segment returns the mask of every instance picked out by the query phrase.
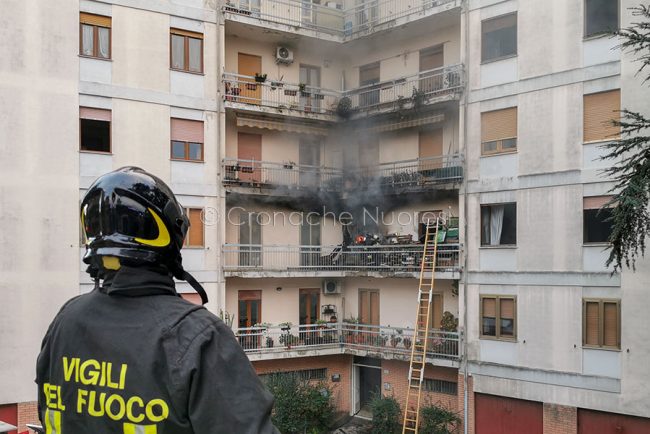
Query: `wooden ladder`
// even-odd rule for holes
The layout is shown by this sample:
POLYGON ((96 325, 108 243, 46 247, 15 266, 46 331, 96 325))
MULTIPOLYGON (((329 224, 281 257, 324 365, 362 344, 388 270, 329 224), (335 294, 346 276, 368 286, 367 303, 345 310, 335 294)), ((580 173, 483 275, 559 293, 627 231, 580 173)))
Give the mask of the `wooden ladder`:
POLYGON ((418 302, 408 377, 408 384, 406 404, 404 410, 404 418, 402 434, 418 433, 421 392, 423 381, 429 329, 430 308, 433 294, 438 241, 438 233, 441 219, 436 217, 435 224, 427 222, 425 239, 419 280, 418 297, 418 302), (430 278, 425 278, 425 273, 432 273, 430 278))

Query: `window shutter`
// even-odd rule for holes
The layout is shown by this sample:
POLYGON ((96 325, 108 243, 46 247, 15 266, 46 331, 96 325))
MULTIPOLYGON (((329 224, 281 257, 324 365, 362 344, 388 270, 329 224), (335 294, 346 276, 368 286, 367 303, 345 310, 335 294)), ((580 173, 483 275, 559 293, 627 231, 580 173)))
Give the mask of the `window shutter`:
POLYGON ((380 81, 380 64, 378 63, 367 65, 360 67, 359 73, 359 77, 360 85, 362 86, 371 83, 380 81))
POLYGON ((613 91, 604 92, 588 95, 584 95, 584 103, 583 142, 610 140, 620 136, 620 128, 611 124, 612 120, 620 118, 620 114, 616 111, 620 110, 620 90, 613 91))
POLYGON ((241 290, 239 291, 238 292, 238 300, 242 301, 251 300, 261 300, 262 296, 262 291, 260 290, 241 290))
POLYGON ((204 126, 202 121, 197 121, 172 118, 171 121, 171 140, 187 142, 204 143, 204 126))
POLYGON ((106 121, 111 122, 111 111, 109 110, 90 108, 84 107, 80 107, 80 118, 83 119, 97 120, 102 121, 106 121))
POLYGON ((481 113, 481 141, 486 142, 517 137, 517 107, 481 113))
POLYGON ((483 34, 503 29, 512 27, 517 25, 517 14, 510 14, 505 16, 500 17, 486 20, 482 22, 482 30, 483 34))
POLYGON ((80 13, 80 23, 111 28, 111 17, 107 17, 85 13, 80 13))
POLYGON ((585 302, 585 324, 584 343, 587 345, 599 345, 599 302, 585 302))
POLYGON ((604 302, 604 324, 603 345, 610 347, 619 347, 618 330, 619 326, 618 315, 618 304, 613 302, 604 302))
POLYGON ((203 34, 201 33, 194 32, 185 30, 172 28, 171 30, 170 28, 170 33, 172 34, 194 38, 203 39, 203 34))
POLYGON ((190 246, 204 246, 204 232, 203 222, 201 218, 202 209, 190 209, 188 213, 190 222, 189 237, 188 241, 190 246))
POLYGON ((500 301, 500 318, 505 319, 514 319, 514 299, 508 298, 501 298, 500 301))
POLYGON ((612 196, 595 196, 591 197, 583 197, 583 209, 600 209, 612 199, 612 196))
POLYGON ((495 318, 496 316, 496 300, 495 298, 491 298, 485 297, 482 301, 483 305, 482 306, 482 313, 483 317, 491 317, 495 318))

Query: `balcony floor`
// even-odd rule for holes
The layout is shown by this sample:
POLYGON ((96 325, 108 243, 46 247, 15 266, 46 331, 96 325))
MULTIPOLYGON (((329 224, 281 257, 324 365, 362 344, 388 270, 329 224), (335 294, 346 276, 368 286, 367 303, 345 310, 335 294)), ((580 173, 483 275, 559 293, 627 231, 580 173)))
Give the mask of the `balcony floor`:
MULTIPOLYGON (((226 278, 231 277, 239 277, 252 279, 305 277, 320 278, 366 277, 379 278, 396 278, 419 279, 419 272, 415 271, 364 271, 322 270, 315 271, 305 270, 268 271, 256 270, 227 270, 223 272, 226 278)), ((440 271, 435 273, 435 279, 440 280, 456 280, 460 279, 460 271, 440 271)), ((425 278, 429 279, 432 277, 432 273, 424 273, 425 278)))

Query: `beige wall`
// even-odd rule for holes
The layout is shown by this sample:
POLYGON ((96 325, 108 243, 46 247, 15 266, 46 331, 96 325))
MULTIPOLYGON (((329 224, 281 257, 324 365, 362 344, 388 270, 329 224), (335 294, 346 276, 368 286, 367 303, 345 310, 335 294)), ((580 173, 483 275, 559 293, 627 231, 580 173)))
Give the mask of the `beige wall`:
POLYGON ((3 2, 0 22, 4 35, 0 48, 0 111, 1 151, 0 178, 0 292, 3 297, 0 321, 0 404, 36 400, 36 387, 34 383, 35 362, 46 328, 62 304, 77 293, 79 288, 78 243, 79 234, 78 201, 78 29, 78 1, 59 3, 20 0, 3 2))

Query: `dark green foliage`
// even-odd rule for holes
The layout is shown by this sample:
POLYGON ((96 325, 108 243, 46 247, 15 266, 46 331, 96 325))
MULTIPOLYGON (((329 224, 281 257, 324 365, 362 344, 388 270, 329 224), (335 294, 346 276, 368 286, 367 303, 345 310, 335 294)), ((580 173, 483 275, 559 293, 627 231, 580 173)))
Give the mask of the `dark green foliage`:
POLYGON ((372 412, 372 421, 370 434, 393 434, 401 431, 400 417, 401 413, 400 406, 394 397, 386 397, 378 393, 369 404, 372 412))
MULTIPOLYGON (((614 123, 621 127, 621 139, 615 140, 603 146, 606 151, 605 160, 611 160, 613 164, 603 172, 617 182, 612 191, 616 192, 609 205, 613 207, 611 220, 612 232, 609 239, 612 247, 607 263, 608 266, 613 264, 614 271, 620 271, 624 266, 634 269, 637 258, 645 253, 645 238, 650 232, 650 213, 648 208, 650 189, 650 136, 640 134, 648 131, 650 127, 650 119, 646 119, 642 114, 628 110, 621 110, 621 120, 614 123)), ((624 51, 637 57, 637 61, 641 63, 639 73, 650 65, 650 7, 642 5, 632 9, 633 15, 640 17, 642 21, 634 23, 630 26, 615 33, 623 40, 620 46, 624 51)), ((644 82, 650 79, 649 73, 644 82)))
POLYGON ((328 386, 322 383, 316 383, 300 380, 297 375, 275 373, 266 377, 265 382, 268 388, 275 397, 272 419, 274 424, 282 434, 296 434, 305 432, 319 434, 327 432, 334 414, 334 407, 331 401, 332 394, 328 386))
POLYGON ((461 420, 456 414, 444 408, 433 405, 420 408, 420 425, 419 434, 452 434, 457 433, 461 420))

